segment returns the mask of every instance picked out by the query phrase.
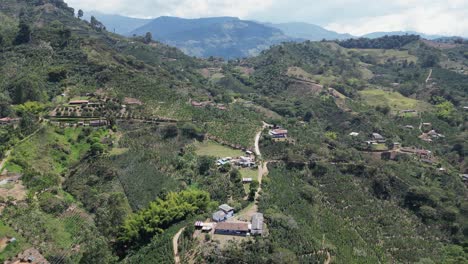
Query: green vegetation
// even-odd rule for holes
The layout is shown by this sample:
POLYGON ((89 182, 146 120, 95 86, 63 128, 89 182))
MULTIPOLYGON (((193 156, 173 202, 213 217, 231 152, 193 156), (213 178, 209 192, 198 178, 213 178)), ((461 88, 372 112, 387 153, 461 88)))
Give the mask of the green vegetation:
POLYGON ((230 147, 223 146, 218 143, 211 141, 205 141, 201 143, 197 142, 195 143, 196 153, 196 154, 200 156, 210 156, 218 158, 231 157, 238 157, 244 155, 244 152, 230 148, 230 147))
POLYGON ((203 213, 209 208, 210 202, 209 194, 205 192, 192 189, 176 193, 168 193, 164 199, 158 199, 155 201, 150 203, 148 209, 140 211, 136 214, 130 215, 128 219, 126 219, 122 227, 122 234, 119 239, 127 243, 134 243, 138 241, 148 241, 155 235, 163 232, 165 228, 167 228, 176 222, 184 219, 190 215, 203 213))
POLYGON ((187 227, 180 240, 181 259, 192 258, 207 263, 324 263, 329 252, 335 263, 465 263, 467 258, 467 190, 459 175, 467 172, 466 154, 468 138, 466 131, 467 77, 455 65, 467 65, 465 43, 453 48, 437 49, 415 36, 386 37, 374 40, 359 39, 340 42, 283 43, 252 58, 223 62, 213 58, 206 60, 189 57, 174 48, 152 41, 151 36, 128 39, 107 32, 103 24, 95 19, 89 23, 73 16, 73 11, 61 0, 4 0, 1 4, 0 118, 9 117, 0 127, 0 159, 11 153, 6 162, 6 170, 22 174, 21 182, 11 182, 4 186, 11 190, 22 184, 27 188, 24 200, 14 201, 14 197, 1 197, 0 233, 17 237, 19 241, 0 252, 0 259, 8 258, 28 247, 39 249, 50 262, 83 263, 173 263, 171 238, 181 227, 187 227), (222 248, 202 236, 203 245, 191 238, 193 221, 207 218, 219 203, 229 203, 237 212, 254 210, 254 196, 258 186, 258 171, 216 165, 216 157, 241 156, 242 152, 222 145, 252 149, 255 134, 262 128, 262 121, 287 129, 289 141, 275 143, 266 132, 261 138, 260 145, 263 160, 270 161, 269 174, 263 180, 258 207, 265 217, 268 234, 222 248), (385 151, 396 141, 403 146, 432 151, 433 160, 402 153, 388 159, 381 159, 380 153, 370 153, 367 143, 374 132, 387 138, 386 143, 371 146, 372 150, 385 151), (101 128, 85 127, 81 120, 106 119, 110 124, 101 128), (90 99, 92 104, 87 106, 69 106, 70 99, 90 99), (432 130, 436 131, 431 143, 421 140, 421 134, 432 130), (251 186, 242 184, 242 177, 255 179, 251 186), (211 102, 201 106, 192 106, 191 101, 211 102), (417 110, 418 114, 401 114, 402 110, 417 110), (133 97, 137 103, 123 103, 133 97))
POLYGON ((366 90, 360 91, 361 96, 362 96, 366 103, 372 106, 386 106, 390 107, 394 111, 413 110, 422 111, 427 111, 431 109, 431 106, 427 103, 413 99, 405 97, 397 92, 389 92, 377 89, 373 89, 371 90, 366 90))
POLYGON ((5 260, 14 256, 20 252, 28 247, 28 245, 23 237, 16 232, 10 227, 5 225, 1 220, 0 222, 0 257, 0 261, 5 261, 5 260), (13 243, 9 243, 6 241, 12 238, 16 239, 13 243))

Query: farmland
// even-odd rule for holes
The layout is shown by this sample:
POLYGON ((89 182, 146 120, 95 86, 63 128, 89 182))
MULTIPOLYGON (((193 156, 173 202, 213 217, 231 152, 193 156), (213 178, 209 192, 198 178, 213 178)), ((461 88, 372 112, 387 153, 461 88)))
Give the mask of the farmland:
POLYGON ((218 158, 229 157, 238 157, 244 155, 245 153, 239 150, 236 150, 231 148, 209 140, 208 140, 201 143, 199 142, 194 143, 194 145, 196 149, 196 154, 202 156, 210 156, 218 158))
POLYGON ((394 111, 401 111, 410 109, 420 111, 427 111, 431 110, 431 106, 427 103, 406 97, 397 92, 391 92, 378 89, 371 89, 359 92, 363 99, 366 103, 372 106, 386 106, 390 107, 394 111))

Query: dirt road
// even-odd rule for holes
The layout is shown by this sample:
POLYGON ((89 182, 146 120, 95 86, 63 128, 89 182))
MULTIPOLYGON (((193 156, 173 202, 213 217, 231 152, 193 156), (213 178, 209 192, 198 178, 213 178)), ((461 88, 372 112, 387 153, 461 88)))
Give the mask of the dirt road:
POLYGON ((426 82, 426 85, 428 83, 431 78, 433 70, 431 68, 428 76, 425 82, 426 82))
POLYGON ((178 240, 180 236, 185 229, 185 227, 184 227, 180 229, 173 238, 173 242, 172 240, 173 246, 174 258, 175 264, 180 264, 180 257, 178 251, 178 240))
POLYGON ((262 130, 257 133, 255 139, 255 155, 256 153, 257 157, 261 157, 261 152, 259 146, 259 141, 262 133, 264 129, 265 129, 271 126, 271 125, 264 122, 263 123, 262 130))
POLYGON ((0 173, 2 172, 5 165, 8 159, 11 154, 11 150, 8 150, 5 154, 5 155, 4 159, 0 162, 0 173))

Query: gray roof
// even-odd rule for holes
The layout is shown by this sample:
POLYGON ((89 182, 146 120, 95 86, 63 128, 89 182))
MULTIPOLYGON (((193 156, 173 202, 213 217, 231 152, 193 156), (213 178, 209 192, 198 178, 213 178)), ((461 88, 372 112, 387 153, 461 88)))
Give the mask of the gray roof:
POLYGON ((381 135, 377 133, 373 133, 372 136, 376 139, 383 139, 385 138, 381 135))
POLYGON ((257 213, 252 216, 252 230, 259 230, 263 229, 263 223, 264 219, 263 214, 259 213, 257 213))
POLYGON ((219 208, 221 210, 225 212, 228 212, 233 210, 235 209, 226 204, 222 204, 224 205, 220 205, 219 208))
POLYGON ((212 219, 216 221, 224 220, 226 216, 226 214, 222 211, 218 211, 214 213, 213 212, 212 219))

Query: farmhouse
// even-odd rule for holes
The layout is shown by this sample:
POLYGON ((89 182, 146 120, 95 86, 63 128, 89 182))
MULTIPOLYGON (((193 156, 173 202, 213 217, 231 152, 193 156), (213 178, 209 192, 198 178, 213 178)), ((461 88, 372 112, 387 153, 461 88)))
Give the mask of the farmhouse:
POLYGON ((143 105, 143 103, 139 100, 134 98, 126 97, 124 99, 124 104, 129 105, 143 105))
POLYGON ((222 204, 224 205, 219 206, 219 209, 224 212, 227 216, 227 218, 229 218, 233 216, 234 214, 234 208, 233 208, 226 204, 222 204))
POLYGON ((263 233, 263 225, 264 219, 263 214, 259 213, 257 213, 252 216, 251 233, 253 235, 262 235, 263 233))
POLYGON ((219 211, 213 213, 212 217, 213 221, 218 222, 222 222, 232 217, 233 217, 234 213, 234 208, 233 208, 226 204, 222 204, 224 205, 219 206, 219 211))
POLYGON ((213 221, 218 222, 222 222, 226 220, 226 214, 222 211, 218 211, 214 213, 213 212, 212 219, 213 221))
POLYGON ((254 182, 253 181, 253 179, 251 178, 244 178, 243 177, 242 182, 246 184, 254 182))
POLYGON ((238 165, 244 167, 251 167, 255 166, 255 163, 253 158, 251 157, 240 157, 240 159, 236 160, 236 165, 238 165))
POLYGON ((98 127, 105 126, 108 124, 107 121, 108 120, 92 120, 94 121, 90 121, 90 126, 94 127, 98 127))
POLYGON ((373 133, 372 135, 372 139, 378 143, 385 143, 386 141, 386 140, 383 136, 378 133, 373 133))
POLYGON ((68 103, 71 105, 87 105, 89 104, 89 100, 73 100, 68 103))
POLYGON ((287 138, 288 136, 288 130, 282 129, 274 129, 269 131, 269 135, 273 137, 271 138, 287 138))
POLYGON ((428 150, 423 149, 409 148, 402 148, 400 149, 402 153, 414 154, 420 158, 425 159, 431 159, 433 156, 432 152, 428 150))
POLYGON ((215 234, 228 235, 242 236, 246 236, 249 232, 249 223, 245 222, 221 222, 223 223, 218 223, 215 228, 215 234))
POLYGON ((12 118, 8 117, 4 117, 6 118, 1 118, 0 121, 0 125, 6 125, 12 123, 12 118))

